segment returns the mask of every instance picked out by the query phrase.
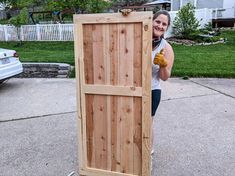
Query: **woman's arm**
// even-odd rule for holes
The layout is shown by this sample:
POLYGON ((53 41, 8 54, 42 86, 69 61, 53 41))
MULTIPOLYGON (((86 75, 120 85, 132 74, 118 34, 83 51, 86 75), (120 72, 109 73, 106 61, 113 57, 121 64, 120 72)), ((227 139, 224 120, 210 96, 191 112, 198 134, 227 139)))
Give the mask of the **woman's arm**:
POLYGON ((167 66, 165 67, 160 67, 159 74, 160 79, 164 81, 166 81, 171 75, 171 71, 173 66, 174 60, 174 53, 172 48, 170 44, 167 43, 165 50, 165 58, 168 62, 167 66))

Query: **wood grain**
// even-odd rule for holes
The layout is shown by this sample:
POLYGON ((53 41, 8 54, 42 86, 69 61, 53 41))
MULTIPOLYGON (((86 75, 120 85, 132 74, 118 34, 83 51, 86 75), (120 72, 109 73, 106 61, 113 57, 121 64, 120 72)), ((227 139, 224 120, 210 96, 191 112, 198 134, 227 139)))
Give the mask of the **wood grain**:
POLYGON ((75 40, 76 75, 78 84, 77 89, 78 93, 79 123, 79 153, 83 153, 79 156, 80 174, 82 175, 132 176, 130 175, 146 176, 150 176, 150 138, 151 116, 150 112, 151 80, 151 42, 152 28, 151 30, 152 14, 149 12, 133 12, 126 17, 119 14, 98 14, 74 15, 75 33, 75 40))

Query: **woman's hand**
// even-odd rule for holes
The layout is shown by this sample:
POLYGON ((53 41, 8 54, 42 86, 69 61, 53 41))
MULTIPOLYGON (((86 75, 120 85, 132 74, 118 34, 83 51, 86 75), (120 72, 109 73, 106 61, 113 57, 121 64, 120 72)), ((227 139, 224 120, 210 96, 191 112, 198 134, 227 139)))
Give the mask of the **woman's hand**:
POLYGON ((158 53, 155 55, 154 62, 155 65, 159 65, 161 67, 166 67, 168 65, 168 61, 166 60, 164 56, 165 52, 164 49, 161 49, 160 53, 158 53))
POLYGON ((171 48, 170 44, 167 43, 164 49, 163 54, 162 54, 164 59, 167 61, 167 65, 165 67, 161 67, 161 65, 159 71, 159 76, 161 80, 165 81, 170 77, 172 68, 174 61, 174 53, 172 47, 171 48))

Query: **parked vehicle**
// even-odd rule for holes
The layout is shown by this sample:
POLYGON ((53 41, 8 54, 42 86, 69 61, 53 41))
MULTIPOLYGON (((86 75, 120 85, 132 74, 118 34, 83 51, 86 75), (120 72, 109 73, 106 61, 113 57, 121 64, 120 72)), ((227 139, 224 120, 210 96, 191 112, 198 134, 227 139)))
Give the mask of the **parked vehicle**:
POLYGON ((7 79, 8 79, 23 72, 23 68, 22 64, 19 59, 19 57, 16 52, 15 50, 12 50, 0 48, 0 83, 1 83, 7 79))

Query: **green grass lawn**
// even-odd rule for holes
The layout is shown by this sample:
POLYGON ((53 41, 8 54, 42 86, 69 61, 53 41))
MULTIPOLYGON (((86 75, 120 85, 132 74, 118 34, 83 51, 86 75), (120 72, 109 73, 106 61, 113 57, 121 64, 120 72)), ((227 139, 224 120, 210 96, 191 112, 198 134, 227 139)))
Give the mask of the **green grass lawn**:
POLYGON ((194 46, 172 45, 175 53, 175 61, 172 75, 175 76, 203 77, 218 77, 235 78, 235 31, 229 31, 221 33, 223 37, 227 38, 227 44, 218 44, 206 46, 194 46))
POLYGON ((67 63, 73 65, 74 65, 74 43, 72 42, 31 42, 25 41, 24 43, 23 41, 23 46, 17 46, 17 42, 0 42, 0 47, 3 48, 13 49, 16 50, 19 55, 22 62, 58 62, 67 63))
MULTIPOLYGON (((186 76, 191 77, 214 77, 235 78, 235 31, 228 31, 222 33, 222 37, 227 38, 227 44, 218 44, 206 46, 195 46, 173 45, 173 47, 175 54, 175 61, 172 73, 172 76, 182 77, 186 76)), ((59 62, 68 63, 74 65, 74 42, 24 42, 23 46, 17 47, 15 42, 0 42, 0 48, 7 48, 16 50, 20 56, 22 62, 59 62)))

